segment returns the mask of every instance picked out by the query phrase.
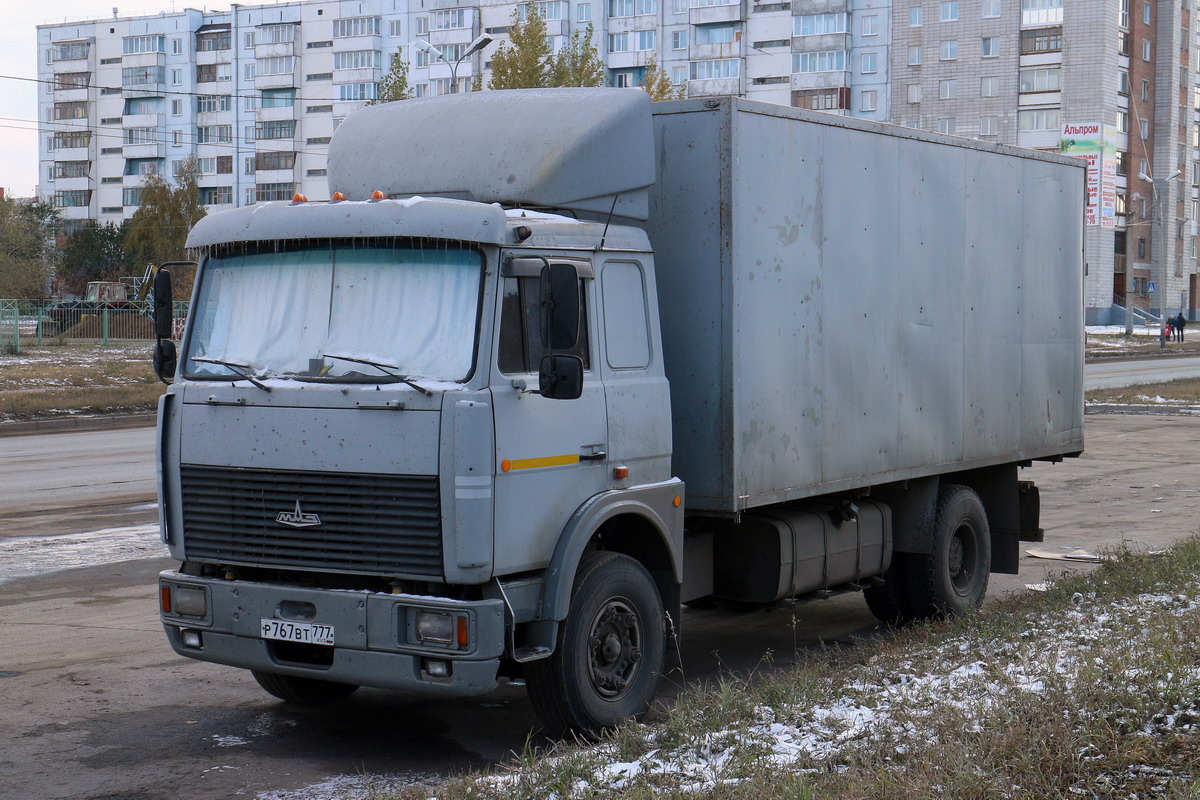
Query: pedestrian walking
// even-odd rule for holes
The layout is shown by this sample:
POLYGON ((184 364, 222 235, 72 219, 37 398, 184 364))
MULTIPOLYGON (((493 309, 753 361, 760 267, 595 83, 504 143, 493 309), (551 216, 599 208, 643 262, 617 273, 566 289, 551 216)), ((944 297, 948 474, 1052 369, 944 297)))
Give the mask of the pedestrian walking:
POLYGON ((1174 317, 1168 317, 1164 325, 1164 335, 1166 341, 1174 341, 1174 317))
POLYGON ((1174 325, 1176 341, 1180 342, 1184 342, 1184 331, 1187 321, 1181 309, 1179 314, 1174 321, 1174 325))

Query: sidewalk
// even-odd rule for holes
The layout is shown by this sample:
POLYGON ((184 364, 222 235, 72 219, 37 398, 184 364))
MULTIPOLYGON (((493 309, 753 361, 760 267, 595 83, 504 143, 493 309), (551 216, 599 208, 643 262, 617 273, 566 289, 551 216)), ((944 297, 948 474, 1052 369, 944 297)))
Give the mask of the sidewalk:
POLYGON ((151 426, 155 424, 156 413, 136 413, 131 414, 97 415, 5 423, 0 423, 0 437, 89 430, 124 428, 151 426))

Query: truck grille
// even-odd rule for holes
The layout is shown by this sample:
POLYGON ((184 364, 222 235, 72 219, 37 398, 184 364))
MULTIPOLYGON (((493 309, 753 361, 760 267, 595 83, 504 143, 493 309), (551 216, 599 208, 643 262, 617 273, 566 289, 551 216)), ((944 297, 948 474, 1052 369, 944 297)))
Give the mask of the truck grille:
POLYGON ((438 478, 434 476, 408 476, 268 470, 185 465, 181 468, 185 543, 189 558, 231 563, 385 575, 441 577, 442 573, 442 545, 438 478), (321 523, 296 528, 277 521, 282 512, 309 524, 317 517, 321 523), (298 502, 302 517, 295 517, 298 502))

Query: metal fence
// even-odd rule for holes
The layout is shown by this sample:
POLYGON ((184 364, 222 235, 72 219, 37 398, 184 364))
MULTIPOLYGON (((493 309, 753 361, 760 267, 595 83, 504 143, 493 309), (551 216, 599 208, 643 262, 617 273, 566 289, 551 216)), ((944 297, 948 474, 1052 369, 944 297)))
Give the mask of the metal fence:
MULTIPOLYGON (((132 302, 124 304, 99 306, 95 303, 0 299, 0 354, 19 354, 23 346, 82 343, 97 344, 105 347, 132 341, 154 340, 153 302, 132 302)), ((174 304, 174 338, 179 339, 185 325, 189 303, 177 300, 174 304)))

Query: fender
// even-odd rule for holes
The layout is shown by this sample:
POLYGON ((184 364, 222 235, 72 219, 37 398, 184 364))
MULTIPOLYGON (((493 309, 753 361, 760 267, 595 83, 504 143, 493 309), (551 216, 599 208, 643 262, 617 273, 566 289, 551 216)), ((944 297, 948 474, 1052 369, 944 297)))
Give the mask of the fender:
POLYGON ((673 500, 684 497, 684 483, 674 478, 664 482, 604 492, 593 496, 577 509, 564 528, 546 572, 539 619, 560 621, 567 616, 573 584, 578 565, 589 542, 603 523, 617 516, 628 514, 640 516, 652 525, 661 538, 668 552, 675 584, 682 582, 683 522, 683 503, 676 507, 673 500))

